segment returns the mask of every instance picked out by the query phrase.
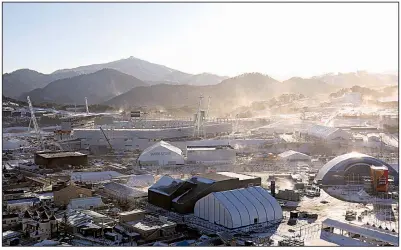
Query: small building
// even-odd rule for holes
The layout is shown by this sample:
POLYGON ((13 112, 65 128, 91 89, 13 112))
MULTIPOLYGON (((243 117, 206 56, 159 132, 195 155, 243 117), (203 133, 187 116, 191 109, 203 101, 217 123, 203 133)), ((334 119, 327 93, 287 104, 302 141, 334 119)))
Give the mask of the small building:
POLYGON ((307 155, 296 151, 290 150, 287 151, 282 153, 278 155, 279 159, 283 161, 290 161, 288 162, 297 161, 311 161, 311 157, 307 155))
POLYGON ((248 226, 263 223, 279 223, 283 217, 283 213, 279 203, 276 199, 272 197, 268 191, 258 186, 254 187, 251 187, 211 193, 197 201, 194 210, 194 215, 208 221, 225 227, 230 229, 248 226))
POLYGON ((55 205, 60 206, 65 206, 69 204, 72 199, 90 197, 92 197, 92 190, 77 186, 73 184, 70 185, 60 190, 56 191, 54 191, 53 196, 54 201, 55 205))
POLYGON ((208 163, 212 164, 219 163, 234 163, 236 160, 236 150, 232 146, 228 145, 221 145, 217 146, 187 146, 186 150, 187 154, 187 163, 203 163, 208 164, 208 163))
POLYGON ((19 215, 14 213, 10 214, 3 214, 2 217, 2 229, 5 230, 11 229, 17 227, 19 223, 19 215))
POLYGON ((143 219, 135 221, 124 222, 120 224, 126 231, 130 232, 134 232, 140 234, 141 238, 147 241, 154 240, 158 239, 162 237, 164 238, 172 236, 175 234, 176 223, 169 221, 166 219, 159 218, 151 216, 145 216, 143 219))
POLYGON ((23 211, 31 207, 40 202, 40 199, 36 197, 30 197, 32 198, 27 198, 11 200, 7 200, 5 203, 7 204, 7 209, 10 211, 23 211))
POLYGON ((119 222, 121 223, 123 222, 136 221, 144 219, 147 212, 141 209, 135 209, 135 210, 119 213, 119 222))
POLYGON ((25 235, 29 235, 30 238, 36 240, 43 240, 50 239, 57 233, 59 229, 57 220, 54 215, 49 214, 48 215, 49 211, 45 211, 41 212, 36 211, 32 214, 25 210, 22 220, 22 230, 25 235))
POLYGON ((293 190, 290 190, 287 189, 283 190, 279 190, 275 197, 278 199, 293 201, 300 201, 301 198, 300 193, 293 190))
POLYGON ((161 141, 145 149, 139 157, 138 161, 141 166, 154 166, 175 165, 184 165, 184 159, 183 155, 182 150, 170 144, 163 141, 161 141))
POLYGON ((70 227, 70 231, 73 233, 80 233, 85 236, 89 236, 97 238, 102 236, 106 232, 111 232, 112 228, 110 224, 114 223, 112 218, 94 211, 88 210, 69 210, 67 217, 67 222, 70 227))
MULTIPOLYGON (((14 231, 5 231, 3 232, 2 236, 2 240, 3 246, 15 246, 19 245, 20 241, 21 233, 14 231)), ((4 228, 2 229, 4 230, 4 228)))
POLYGON ((68 203, 68 208, 71 209, 80 209, 84 210, 97 208, 105 206, 104 205, 104 203, 102 201, 101 197, 88 197, 86 198, 81 198, 71 199, 69 205, 68 203))
POLYGON ((12 115, 12 110, 9 110, 3 109, 2 112, 3 117, 11 117, 12 115))
POLYGON ((53 152, 40 151, 36 153, 35 152, 34 162, 38 165, 44 166, 48 168, 62 167, 67 165, 78 166, 84 166, 88 164, 88 162, 87 155, 79 152, 67 152, 69 151, 53 152))

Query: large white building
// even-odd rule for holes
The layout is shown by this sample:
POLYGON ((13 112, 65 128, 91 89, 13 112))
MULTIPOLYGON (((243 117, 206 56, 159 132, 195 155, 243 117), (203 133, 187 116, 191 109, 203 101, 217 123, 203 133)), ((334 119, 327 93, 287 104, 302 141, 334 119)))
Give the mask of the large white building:
POLYGON ((138 159, 140 166, 154 166, 175 165, 184 165, 184 159, 183 155, 182 150, 164 141, 160 141, 149 147, 142 152, 138 159))
POLYGON ((205 164, 226 163, 234 163, 236 159, 236 150, 229 145, 223 145, 219 146, 187 146, 187 163, 201 163, 205 164))
POLYGON ((225 227, 231 229, 262 223, 276 223, 281 221, 283 217, 283 212, 277 200, 270 195, 267 190, 266 190, 258 186, 256 187, 252 187, 212 193, 202 198, 196 202, 194 210, 194 215, 208 221, 225 227))
MULTIPOLYGON (((149 146, 157 140, 192 137, 193 135, 193 126, 162 128, 148 128, 144 129, 140 128, 129 128, 130 124, 127 124, 128 128, 119 128, 103 126, 102 127, 113 148, 115 149, 132 150, 138 149, 142 150, 149 146)), ((108 145, 106 138, 99 128, 91 129, 84 129, 78 128, 73 130, 73 138, 81 140, 81 148, 88 148, 92 145, 108 145)), ((232 123, 224 123, 220 124, 216 123, 217 124, 205 124, 205 130, 207 135, 211 136, 215 136, 224 134, 228 134, 232 132, 232 123)))
POLYGON ((339 128, 323 126, 321 125, 316 125, 307 130, 308 137, 309 136, 322 140, 329 141, 340 141, 349 140, 352 136, 347 132, 339 128))

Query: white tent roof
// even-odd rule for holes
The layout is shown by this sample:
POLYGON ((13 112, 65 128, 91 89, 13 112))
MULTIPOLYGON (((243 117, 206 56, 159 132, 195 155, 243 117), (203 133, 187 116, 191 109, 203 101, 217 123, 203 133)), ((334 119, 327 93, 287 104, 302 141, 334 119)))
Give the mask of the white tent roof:
POLYGON ((270 195, 266 190, 258 186, 246 188, 212 193, 197 201, 194 210, 194 214, 199 217, 224 226, 230 228, 234 228, 246 226, 254 224, 256 219, 257 223, 272 222, 277 222, 283 218, 283 212, 277 200, 270 195), (224 220, 221 218, 223 215, 221 208, 224 208, 224 220))
POLYGON ((143 151, 141 155, 149 152, 158 147, 163 147, 178 154, 182 155, 182 150, 168 143, 163 141, 160 141, 147 148, 143 151))
POLYGON ((309 158, 311 157, 307 155, 300 152, 295 151, 291 150, 287 150, 289 151, 286 151, 278 155, 281 158, 285 158, 296 155, 305 157, 309 158))

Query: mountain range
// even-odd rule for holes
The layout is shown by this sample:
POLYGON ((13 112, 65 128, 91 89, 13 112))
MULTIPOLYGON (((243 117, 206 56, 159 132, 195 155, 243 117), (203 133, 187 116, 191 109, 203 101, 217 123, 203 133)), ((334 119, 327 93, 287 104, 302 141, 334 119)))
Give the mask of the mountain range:
POLYGON ((22 94, 27 93, 35 89, 42 88, 55 81, 62 79, 67 79, 72 78, 71 81, 75 81, 77 76, 99 72, 103 69, 112 69, 132 76, 150 85, 163 83, 172 84, 209 85, 216 84, 229 77, 224 76, 220 76, 208 73, 197 74, 197 75, 185 73, 165 66, 152 63, 133 57, 102 64, 96 64, 69 69, 64 69, 58 70, 50 74, 43 74, 33 70, 27 69, 22 69, 9 73, 3 74, 3 95, 14 98, 21 98, 22 94))
POLYGON ((263 101, 285 93, 302 94, 306 96, 312 96, 318 94, 327 94, 356 85, 371 87, 371 86, 398 85, 398 76, 391 74, 373 74, 365 72, 361 72, 330 74, 308 78, 294 77, 281 82, 261 73, 249 73, 230 78, 209 73, 204 73, 196 75, 186 73, 157 64, 152 63, 133 57, 124 59, 102 64, 96 64, 69 69, 58 70, 50 74, 44 74, 28 69, 22 69, 3 75, 3 95, 9 97, 25 101, 28 94, 34 103, 79 104, 84 104, 86 96, 89 104, 104 104, 119 107, 131 108, 141 106, 181 107, 197 105, 199 96, 204 95, 206 104, 209 96, 211 97, 211 109, 222 110, 233 109, 240 106, 246 106, 255 101, 263 101))

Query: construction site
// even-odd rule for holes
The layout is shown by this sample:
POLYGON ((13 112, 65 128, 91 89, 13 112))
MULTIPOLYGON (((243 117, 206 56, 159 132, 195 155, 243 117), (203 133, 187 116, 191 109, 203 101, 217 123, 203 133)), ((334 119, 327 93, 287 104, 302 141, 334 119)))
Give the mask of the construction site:
POLYGON ((26 112, 18 111, 20 116, 29 117, 29 127, 3 127, 3 245, 40 246, 298 246, 398 246, 398 193, 399 187, 398 160, 398 134, 388 130, 387 124, 398 118, 398 110, 367 109, 359 105, 343 105, 333 101, 329 107, 312 106, 297 113, 274 115, 257 118, 229 118, 211 117, 209 113, 210 98, 199 97, 197 113, 192 117, 176 118, 155 118, 141 111, 98 113, 91 113, 87 104, 83 112, 45 110, 41 113, 53 113, 59 117, 59 124, 41 128, 38 122, 41 118, 28 97, 26 112))

